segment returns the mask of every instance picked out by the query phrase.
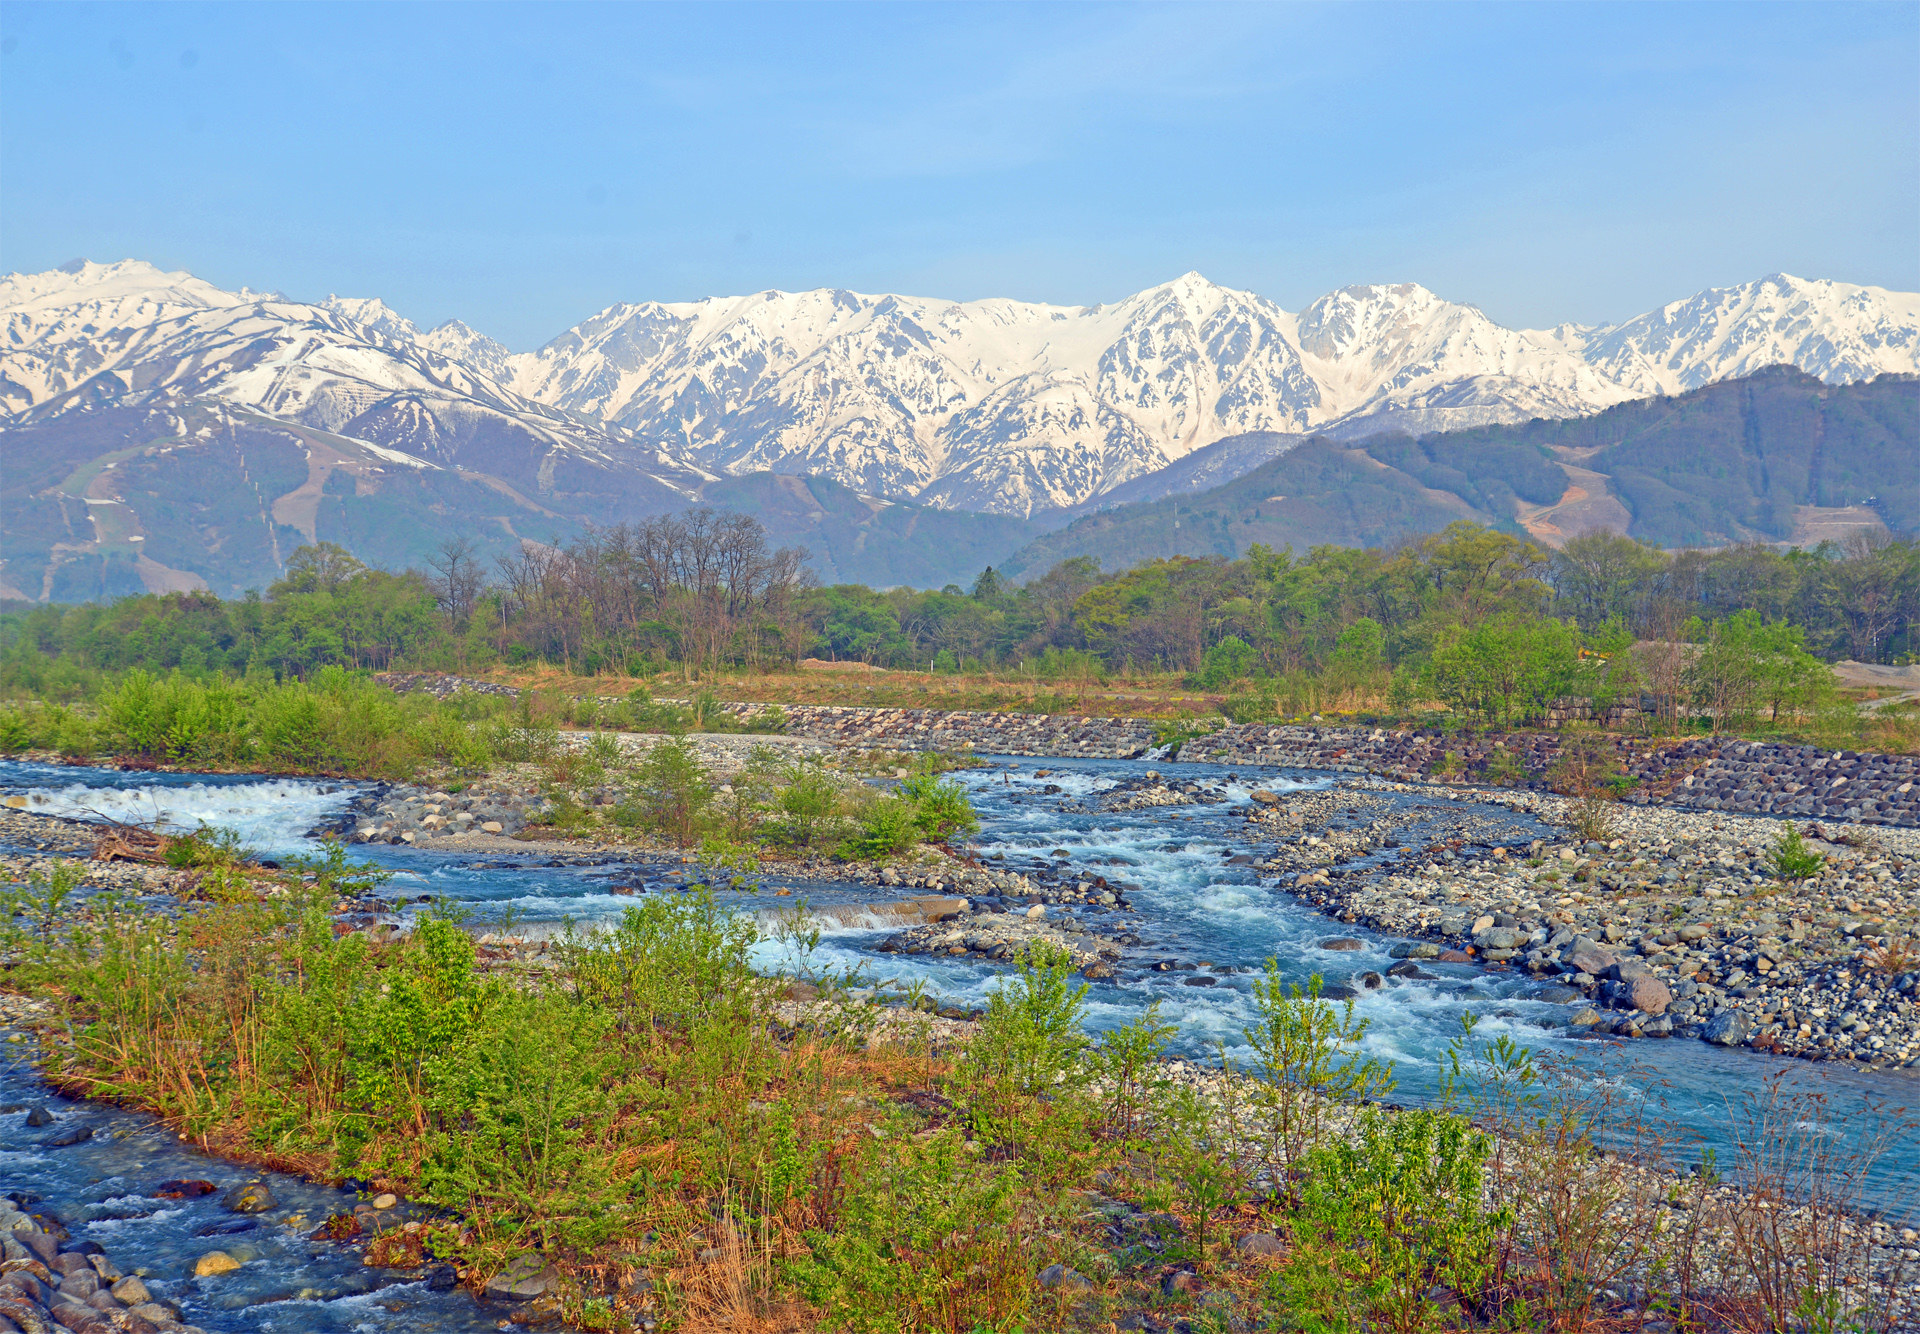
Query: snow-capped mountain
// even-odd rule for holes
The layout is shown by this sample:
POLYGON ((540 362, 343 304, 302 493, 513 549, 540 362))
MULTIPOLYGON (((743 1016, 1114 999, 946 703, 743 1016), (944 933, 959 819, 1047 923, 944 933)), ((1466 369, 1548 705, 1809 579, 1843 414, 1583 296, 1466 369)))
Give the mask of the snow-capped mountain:
POLYGON ((1736 287, 1708 290, 1605 330, 1561 329, 1557 341, 1578 352, 1600 372, 1638 397, 1677 393, 1779 364, 1790 364, 1830 382, 1852 383, 1888 372, 1913 372, 1920 361, 1920 294, 1777 274, 1736 287))
POLYGON ((1745 287, 1707 293, 1611 329, 1506 330, 1473 306, 1450 302, 1415 284, 1349 286, 1293 314, 1254 294, 1220 287, 1192 273, 1109 306, 1061 307, 1000 300, 958 303, 830 290, 610 307, 538 351, 509 358, 510 383, 527 396, 614 421, 717 472, 822 473, 874 493, 964 508, 1017 513, 1085 503, 1131 481, 1151 494, 1153 475, 1199 448, 1251 432, 1359 436, 1387 429, 1438 431, 1505 421, 1585 415, 1636 397, 1677 391, 1785 361, 1837 382, 1920 366, 1920 297, 1779 275, 1745 287))
POLYGON ((314 306, 218 287, 128 260, 1 280, 0 406, 12 414, 57 411, 89 395, 168 392, 211 396, 427 458, 498 474, 480 440, 511 428, 524 460, 515 475, 539 477, 542 453, 638 468, 686 490, 703 474, 821 474, 874 495, 1008 514, 1083 504, 1131 481, 1127 494, 1153 490, 1152 476, 1197 450, 1247 433, 1362 435, 1389 428, 1425 431, 1591 413, 1635 397, 1676 392, 1785 361, 1836 383, 1920 368, 1920 295, 1782 276, 1698 295, 1614 327, 1511 330, 1414 284, 1345 287, 1292 314, 1264 298, 1188 275, 1108 305, 1070 307, 1002 300, 957 302, 829 289, 608 307, 536 352, 516 354, 456 320, 425 332, 375 299, 330 298, 314 306))
POLYGON ((618 430, 517 395, 472 363, 433 349, 432 339, 469 351, 447 328, 425 335, 378 300, 341 300, 304 305, 277 295, 226 292, 183 273, 167 273, 135 260, 111 264, 77 263, 49 273, 1 278, 0 407, 16 422, 110 401, 141 403, 209 399, 409 456, 433 466, 500 476, 530 495, 555 488, 644 493, 658 498, 690 495, 707 477, 618 430))

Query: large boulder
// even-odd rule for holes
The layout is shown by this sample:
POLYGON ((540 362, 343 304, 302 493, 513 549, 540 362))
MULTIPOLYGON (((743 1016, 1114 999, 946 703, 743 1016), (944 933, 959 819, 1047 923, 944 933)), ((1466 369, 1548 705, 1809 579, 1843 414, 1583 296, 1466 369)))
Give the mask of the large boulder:
POLYGON ((1703 1039, 1711 1044, 1732 1047, 1740 1044, 1748 1033, 1749 1023, 1745 1015, 1737 1009, 1727 1009, 1717 1014, 1706 1024, 1702 1034, 1703 1039))
POLYGON ((487 1283, 485 1290, 489 1297, 505 1300, 527 1300, 541 1296, 557 1285, 558 1276, 540 1255, 530 1253, 517 1257, 487 1283))
POLYGON ((1650 1015, 1663 1015, 1671 1004, 1673 999, 1670 989, 1661 979, 1644 973, 1625 980, 1625 1001, 1633 1010, 1650 1015))

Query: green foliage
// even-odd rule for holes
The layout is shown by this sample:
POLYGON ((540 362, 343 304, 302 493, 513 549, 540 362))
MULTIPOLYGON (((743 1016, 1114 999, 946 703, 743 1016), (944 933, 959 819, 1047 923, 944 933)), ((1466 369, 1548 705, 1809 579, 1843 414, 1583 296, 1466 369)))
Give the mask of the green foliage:
POLYGON ((1095 1054, 1098 1072, 1106 1090, 1105 1118, 1109 1127, 1122 1138, 1131 1138, 1143 1127, 1146 1115, 1171 1087, 1160 1063, 1167 1045, 1178 1031, 1177 1026, 1164 1022, 1161 1016, 1162 1002, 1156 998, 1134 1019, 1103 1034, 1095 1054))
POLYGON ((879 859, 901 854, 914 847, 921 837, 917 808, 911 801, 885 794, 869 802, 859 814, 857 830, 846 837, 841 846, 843 855, 856 858, 879 859))
POLYGON ((1017 1221, 1018 1172, 1009 1166, 978 1161, 965 1137, 950 1127, 924 1137, 908 1137, 898 1126, 889 1129, 897 1149, 850 1189, 836 1228, 808 1232, 809 1254, 792 1267, 802 1292, 827 1314, 829 1327, 869 1334, 927 1330, 963 1334, 979 1329, 1004 1328, 1024 1314, 1031 1300, 1033 1265, 1017 1221))
POLYGON ((1826 860, 1823 856, 1809 848, 1799 830, 1788 825, 1776 839, 1767 853, 1767 862, 1777 879, 1791 883, 1807 880, 1819 874, 1826 860))
POLYGON ((0 893, 0 940, 10 948, 24 946, 36 957, 44 958, 55 946, 56 929, 84 875, 82 865, 76 862, 61 860, 53 863, 50 869, 36 867, 29 870, 25 886, 0 893), (14 918, 26 919, 24 927, 14 925, 14 918))
POLYGON ((682 738, 668 738, 655 743, 634 768, 629 788, 633 818, 683 849, 696 841, 715 794, 711 776, 700 762, 690 742, 682 738))
POLYGON ((1091 1044, 1083 1029, 1087 988, 1078 978, 1069 952, 1043 941, 1035 941, 1021 954, 1017 972, 1001 982, 990 995, 986 1012, 966 1053, 961 1074, 971 1119, 978 1134, 1031 1147, 1031 1139, 1043 1121, 1041 1101, 1075 1097, 1093 1074, 1083 1057, 1091 1044))
POLYGON ((1552 700, 1572 692, 1578 664, 1579 633, 1570 625, 1549 619, 1527 620, 1509 616, 1448 629, 1431 655, 1432 685, 1435 695, 1456 709, 1502 723, 1541 715, 1552 700))
POLYGON ((979 832, 980 824, 965 787, 957 781, 938 779, 931 771, 910 775, 900 786, 902 797, 911 804, 913 825, 922 839, 928 841, 943 841, 979 832))
POLYGON ((1369 1108, 1360 1113, 1355 1134, 1312 1150, 1301 1163, 1297 1210, 1287 1222, 1293 1248, 1271 1282, 1271 1296, 1286 1327, 1319 1334, 1355 1334, 1363 1329, 1405 1333, 1463 1327, 1466 1312, 1447 1310, 1428 1296, 1436 1284, 1450 1290, 1469 1308, 1490 1280, 1498 1236, 1511 1220, 1507 1211, 1489 1209, 1483 1199, 1484 1168, 1490 1151, 1489 1139, 1460 1118, 1426 1108, 1387 1115, 1369 1108))
POLYGON ((1236 635, 1228 635, 1206 650, 1200 670, 1191 677, 1191 683, 1204 689, 1216 689, 1247 676, 1254 667, 1257 657, 1252 647, 1236 635))
POLYGON ((456 709, 423 696, 400 697, 370 681, 327 667, 307 681, 278 682, 263 676, 234 681, 218 677, 194 678, 178 673, 159 678, 136 668, 117 682, 95 681, 96 713, 91 719, 77 709, 43 706, 8 712, 8 730, 16 740, 86 758, 104 752, 126 758, 188 765, 245 766, 402 779, 434 761, 468 768, 488 762, 493 752, 477 727, 461 718, 456 709))
POLYGON ((781 774, 782 784, 772 803, 772 821, 776 837, 781 841, 798 848, 810 848, 832 842, 842 829, 844 800, 839 784, 821 765, 814 761, 802 760, 787 766, 781 774))
POLYGON ((1709 625, 1696 621, 1689 626, 1689 636, 1701 643, 1686 672, 1695 705, 1707 711, 1724 730, 1751 729, 1759 720, 1761 709, 1769 709, 1771 721, 1777 722, 1783 707, 1791 711, 1809 708, 1832 690, 1832 672, 1805 650, 1803 629, 1786 623, 1763 623, 1757 611, 1747 609, 1709 625))
POLYGON ((1390 1065, 1353 1051, 1367 1032, 1367 1020, 1355 1018, 1352 1000, 1336 1005, 1321 998, 1322 978, 1313 974, 1305 989, 1282 982, 1276 961, 1270 958, 1253 988, 1260 1021, 1244 1033, 1254 1053, 1255 1069, 1264 1079, 1251 1098, 1260 1124, 1262 1165, 1271 1181, 1282 1181, 1305 1155, 1322 1144, 1346 1103, 1382 1097, 1394 1087, 1390 1065))
POLYGON ((203 821, 190 833, 170 838, 166 841, 162 855, 166 865, 177 868, 230 867, 252 862, 257 857, 253 849, 243 846, 239 834, 232 829, 209 826, 203 821))

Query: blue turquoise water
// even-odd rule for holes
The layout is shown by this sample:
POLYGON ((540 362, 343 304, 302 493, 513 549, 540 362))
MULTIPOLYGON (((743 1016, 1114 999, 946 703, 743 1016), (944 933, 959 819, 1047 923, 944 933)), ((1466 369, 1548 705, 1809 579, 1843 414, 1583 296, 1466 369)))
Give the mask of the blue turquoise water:
MULTIPOLYGON (((1156 999, 1177 1031, 1174 1047, 1189 1058, 1247 1062, 1244 1028, 1254 1020, 1253 971, 1271 957, 1287 979, 1303 982, 1316 971, 1332 982, 1366 969, 1385 973, 1394 939, 1332 922, 1225 858, 1249 848, 1237 810, 1254 786, 1281 791, 1322 788, 1351 779, 1324 773, 1157 763, 1164 775, 1222 784, 1227 799, 1218 804, 1104 814, 1072 809, 1083 798, 1145 766, 1127 761, 1025 761, 963 774, 983 823, 977 851, 1017 868, 1064 848, 1067 865, 1139 886, 1128 893, 1140 959, 1175 958, 1235 969, 1207 988, 1183 986, 1184 974, 1123 969, 1118 981, 1089 986, 1088 1023, 1095 1031, 1125 1022, 1156 999), (1318 944, 1333 934, 1360 939, 1360 951, 1329 953, 1318 944)), ((1360 1048, 1393 1065, 1400 1102, 1433 1097, 1463 1014, 1476 1016, 1481 1041, 1506 1036, 1562 1067, 1586 1090, 1610 1095, 1623 1140, 1669 1139, 1682 1160, 1709 1150, 1728 1161, 1728 1127, 1772 1078, 1828 1099, 1838 1142, 1863 1142, 1877 1127, 1870 1103, 1904 1104, 1920 1091, 1911 1073, 1814 1064, 1683 1040, 1591 1041, 1566 1034, 1567 1006, 1532 997, 1534 983, 1513 974, 1426 963, 1436 980, 1394 983, 1358 998, 1355 1013, 1369 1024, 1360 1048)), ((312 849, 305 831, 346 807, 351 786, 294 780, 146 774, 0 763, 0 789, 29 792, 34 809, 228 825, 265 851, 283 854, 312 849)), ((397 900, 447 898, 466 906, 477 929, 510 916, 531 930, 609 921, 635 900, 610 891, 646 880, 641 867, 557 865, 541 853, 484 858, 423 848, 378 846, 355 850, 396 872, 385 892, 397 900)), ((872 983, 921 984, 954 1004, 980 1005, 1004 973, 998 966, 961 959, 877 954, 885 928, 838 927, 827 930, 811 963, 862 970, 872 983)), ((1870 1201, 1893 1216, 1912 1219, 1920 1193, 1920 1137, 1910 1131, 1895 1139, 1874 1170, 1870 1201)), ((1395 834, 1409 848, 1462 807, 1452 800, 1383 792, 1395 834)), ((868 885, 792 885, 811 902, 856 902, 893 896, 868 885)), ((1487 805, 1517 843, 1546 832, 1527 816, 1487 805)), ((737 896, 749 912, 789 902, 766 897, 781 881, 770 876, 762 897, 737 896)), ((781 944, 768 940, 759 955, 768 968, 793 962, 781 944)))

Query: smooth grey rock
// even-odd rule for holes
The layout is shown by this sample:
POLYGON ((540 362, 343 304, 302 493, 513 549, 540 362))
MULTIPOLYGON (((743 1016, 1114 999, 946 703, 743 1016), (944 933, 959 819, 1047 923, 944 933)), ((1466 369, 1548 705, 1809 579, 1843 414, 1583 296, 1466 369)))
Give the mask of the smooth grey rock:
POLYGON ((508 1300, 525 1300, 543 1295, 557 1282, 557 1278, 542 1256, 530 1253, 515 1258, 486 1284, 485 1291, 488 1296, 508 1300))
POLYGON ((1741 1043, 1749 1030, 1749 1023, 1742 1011, 1730 1009, 1721 1012, 1708 1021, 1702 1033, 1703 1039, 1711 1044, 1732 1047, 1741 1043))
POLYGON ((274 1207, 278 1202, 265 1182, 254 1181, 229 1190, 222 1198, 222 1204, 231 1211, 244 1214, 262 1213, 274 1207))
POLYGON ((1086 1276, 1063 1264, 1056 1263, 1043 1268, 1037 1275, 1036 1282, 1042 1289, 1055 1289, 1068 1292, 1088 1292, 1093 1290, 1094 1285, 1086 1276))

